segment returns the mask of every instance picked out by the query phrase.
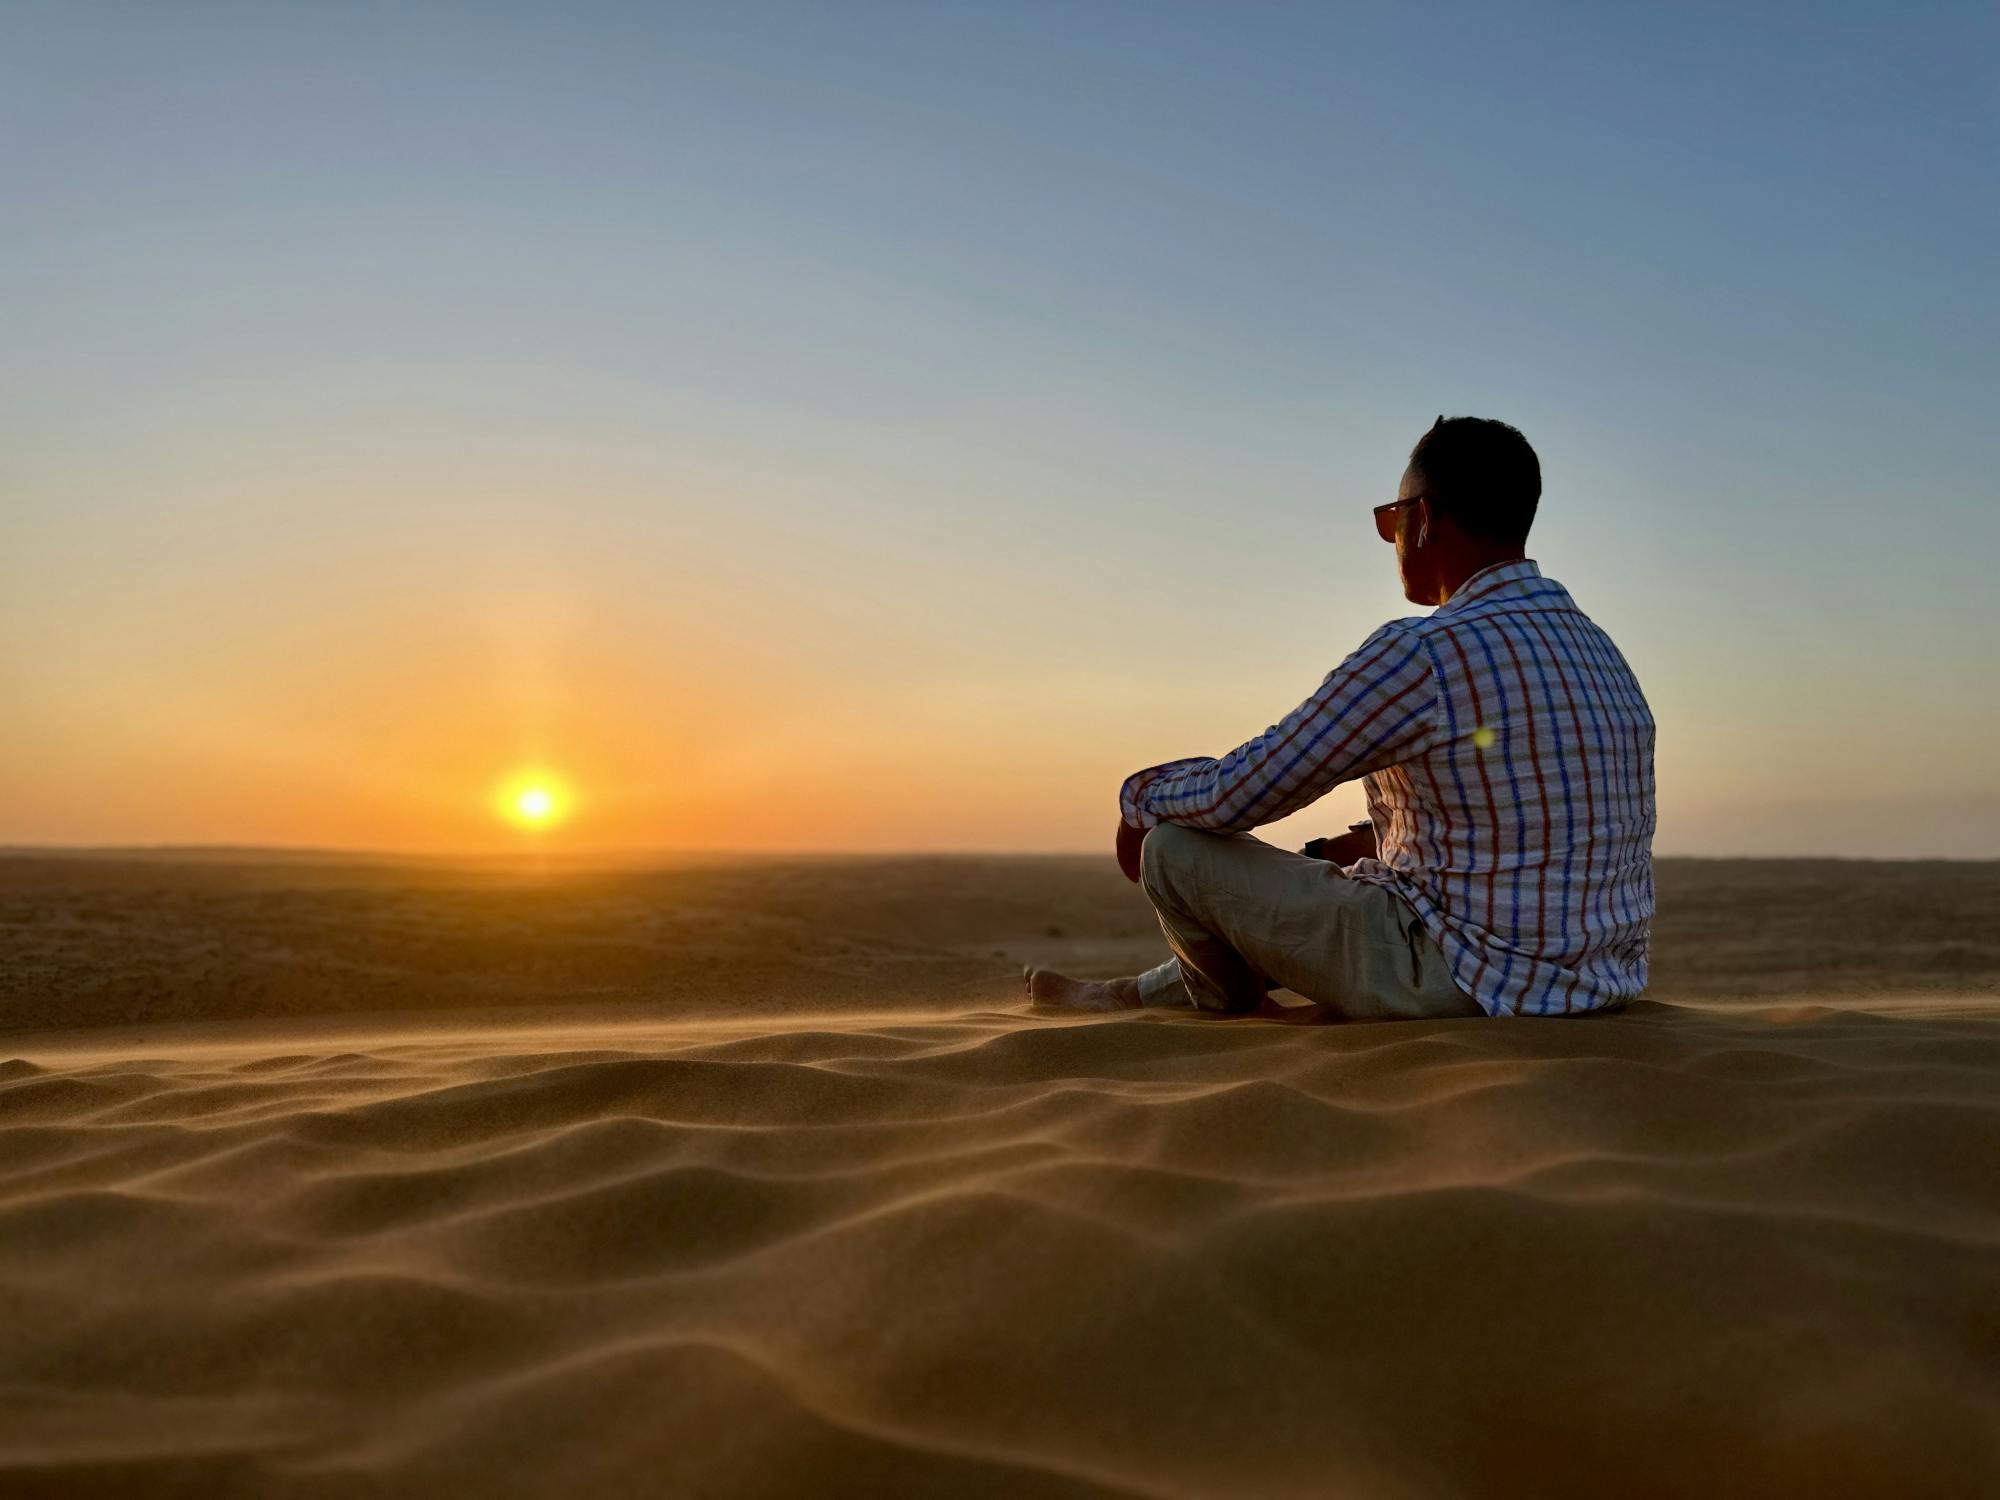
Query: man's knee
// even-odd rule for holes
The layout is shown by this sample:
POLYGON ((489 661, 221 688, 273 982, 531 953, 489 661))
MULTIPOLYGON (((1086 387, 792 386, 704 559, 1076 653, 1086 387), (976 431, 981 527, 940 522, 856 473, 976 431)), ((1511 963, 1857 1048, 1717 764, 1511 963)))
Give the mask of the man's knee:
POLYGON ((1186 868, 1190 856, 1203 841, 1214 836, 1200 830, 1170 823, 1160 823, 1149 831, 1141 846, 1141 886, 1148 896, 1157 899, 1171 890, 1172 873, 1186 868))

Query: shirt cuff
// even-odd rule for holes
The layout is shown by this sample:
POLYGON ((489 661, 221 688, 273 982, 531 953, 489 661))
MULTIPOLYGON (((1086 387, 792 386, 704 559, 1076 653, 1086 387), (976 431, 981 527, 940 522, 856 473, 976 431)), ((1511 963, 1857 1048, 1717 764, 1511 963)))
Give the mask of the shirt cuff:
POLYGON ((1137 828, 1151 828, 1167 820, 1147 805, 1147 795, 1153 787, 1176 771, 1206 763, 1206 758, 1196 757, 1166 763, 1137 772, 1127 778, 1121 786, 1119 799, 1121 819, 1128 825, 1137 828))

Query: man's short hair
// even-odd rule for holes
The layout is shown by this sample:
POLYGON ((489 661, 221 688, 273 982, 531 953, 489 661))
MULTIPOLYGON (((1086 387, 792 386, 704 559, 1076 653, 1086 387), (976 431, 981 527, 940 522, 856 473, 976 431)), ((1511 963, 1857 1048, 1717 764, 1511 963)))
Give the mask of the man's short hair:
POLYGON ((1410 453, 1410 464, 1421 474, 1430 503, 1468 534, 1511 544, 1525 541, 1537 510, 1542 485, 1536 452, 1518 429, 1497 420, 1460 416, 1439 417, 1410 453))

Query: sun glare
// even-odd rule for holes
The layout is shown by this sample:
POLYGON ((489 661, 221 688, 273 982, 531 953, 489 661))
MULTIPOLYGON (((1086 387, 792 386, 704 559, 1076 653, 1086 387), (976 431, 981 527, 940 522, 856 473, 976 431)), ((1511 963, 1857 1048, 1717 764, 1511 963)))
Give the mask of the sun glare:
POLYGON ((500 809, 508 819, 525 828, 545 828, 561 820, 567 810, 569 800, 565 789, 557 779, 543 775, 529 775, 514 778, 502 791, 498 800, 500 809))

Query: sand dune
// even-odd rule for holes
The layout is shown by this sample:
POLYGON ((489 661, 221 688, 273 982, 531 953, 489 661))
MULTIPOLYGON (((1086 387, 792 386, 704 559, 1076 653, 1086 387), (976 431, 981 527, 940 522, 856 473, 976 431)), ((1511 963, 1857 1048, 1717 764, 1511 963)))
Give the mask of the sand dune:
POLYGON ((210 1025, 151 1050, 85 1030, 0 1066, 0 1491, 10 1495, 1231 1495, 1979 1494, 2000 1480, 2000 1005, 1881 999, 1859 1005, 1641 1006, 1615 1019, 1305 1029, 1147 1014, 1080 1021, 1017 1010, 610 1025, 544 1013, 454 1030, 383 1024, 305 1045, 265 1027, 210 1025))

